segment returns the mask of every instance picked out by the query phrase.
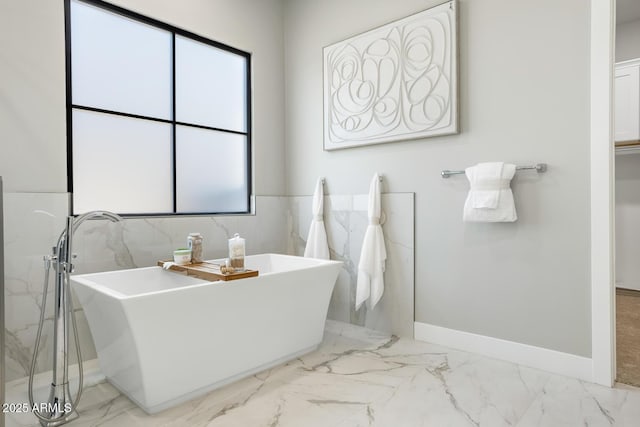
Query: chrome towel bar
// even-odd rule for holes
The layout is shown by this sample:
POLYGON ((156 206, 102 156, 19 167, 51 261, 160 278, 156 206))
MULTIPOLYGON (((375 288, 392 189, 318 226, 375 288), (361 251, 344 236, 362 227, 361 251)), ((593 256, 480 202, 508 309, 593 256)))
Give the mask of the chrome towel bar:
MULTIPOLYGON (((517 166, 515 170, 536 170, 539 174, 547 171, 547 163, 537 163, 539 164, 528 166, 517 166)), ((441 178, 448 178, 452 175, 465 174, 465 170, 441 170, 441 178)))

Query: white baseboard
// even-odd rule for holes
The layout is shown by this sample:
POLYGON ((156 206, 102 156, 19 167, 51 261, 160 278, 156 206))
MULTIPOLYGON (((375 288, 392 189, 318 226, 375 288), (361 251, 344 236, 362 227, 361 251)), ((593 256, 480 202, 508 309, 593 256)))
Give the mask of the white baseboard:
POLYGON ((585 357, 501 339, 451 329, 415 321, 414 339, 486 356, 546 371, 557 374, 591 382, 593 378, 592 369, 592 359, 585 357))

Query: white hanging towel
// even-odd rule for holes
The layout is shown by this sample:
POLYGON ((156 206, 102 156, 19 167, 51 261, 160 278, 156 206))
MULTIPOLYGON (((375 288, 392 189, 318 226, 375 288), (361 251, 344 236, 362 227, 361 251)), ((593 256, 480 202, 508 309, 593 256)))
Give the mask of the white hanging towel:
POLYGON ((510 187, 510 182, 516 172, 516 166, 512 164, 507 164, 500 162, 482 163, 465 169, 465 173, 470 183, 470 189, 464 206, 463 221, 468 222, 513 222, 517 220, 517 216, 512 191, 510 187))
POLYGON ((361 252, 358 268, 355 309, 358 310, 364 301, 369 300, 369 306, 372 310, 382 297, 384 290, 384 276, 386 257, 387 257, 382 228, 380 224, 381 211, 380 204, 380 177, 376 173, 371 181, 368 202, 368 214, 369 224, 366 230, 361 252))
POLYGON ((326 259, 330 259, 330 254, 327 239, 325 227, 323 219, 323 199, 324 195, 323 188, 323 179, 319 178, 316 185, 312 203, 312 212, 313 218, 310 225, 307 241, 304 253, 304 257, 326 259))

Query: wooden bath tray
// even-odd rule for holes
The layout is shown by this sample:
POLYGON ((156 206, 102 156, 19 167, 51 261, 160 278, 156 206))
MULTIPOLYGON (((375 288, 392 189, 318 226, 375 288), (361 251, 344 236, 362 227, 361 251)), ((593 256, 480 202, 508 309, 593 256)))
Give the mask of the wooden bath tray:
MULTIPOLYGON (((217 264, 206 262, 182 265, 171 265, 168 270, 185 273, 189 276, 193 276, 208 281, 228 281, 258 276, 259 272, 256 270, 247 270, 239 272, 229 273, 221 273, 219 265, 217 264)), ((158 261, 158 266, 163 266, 167 261, 158 261)))

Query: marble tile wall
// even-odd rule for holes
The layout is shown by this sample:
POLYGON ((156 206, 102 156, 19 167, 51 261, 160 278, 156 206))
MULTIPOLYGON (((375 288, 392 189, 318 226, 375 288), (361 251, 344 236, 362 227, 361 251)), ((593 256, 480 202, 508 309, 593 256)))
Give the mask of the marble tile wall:
MULTIPOLYGON (((385 292, 379 304, 371 311, 364 303, 359 310, 355 310, 355 294, 358 264, 365 232, 368 223, 367 212, 367 195, 325 195, 324 212, 325 224, 332 259, 341 260, 344 264, 333 293, 328 315, 330 319, 341 321, 404 337, 413 338, 414 312, 414 193, 389 193, 382 195, 381 204, 385 219, 383 226, 387 256, 385 276, 385 292)), ((290 197, 289 203, 291 215, 290 224, 289 252, 298 255, 303 255, 310 222, 312 218, 311 209, 312 198, 308 196, 290 197)))
MULTIPOLYGON (((256 215, 246 216, 158 218, 135 218, 116 224, 105 221, 89 221, 81 225, 74 236, 74 252, 79 255, 75 261, 77 274, 156 265, 157 260, 171 258, 173 249, 186 246, 188 232, 201 232, 204 237, 204 258, 225 258, 227 251, 227 239, 237 232, 247 239, 247 253, 287 252, 287 233, 288 201, 286 197, 256 197, 256 215)), ((6 343, 7 352, 5 356, 7 381, 25 377, 29 372, 38 324, 44 280, 43 256, 50 254, 65 224, 68 202, 68 194, 36 193, 10 193, 4 195, 6 343)), ((46 318, 39 357, 38 372, 51 369, 52 319, 51 304, 54 278, 51 272, 46 318)), ((75 313, 79 329, 83 360, 89 360, 96 357, 93 341, 82 311, 76 304, 75 313)))
MULTIPOLYGON (((133 218, 117 224, 106 221, 88 221, 79 228, 74 237, 74 252, 78 254, 75 264, 77 274, 156 265, 157 260, 171 258, 173 249, 185 246, 188 232, 201 232, 204 237, 204 258, 226 257, 227 239, 237 232, 247 239, 247 254, 269 252, 302 254, 311 218, 311 197, 275 197, 261 196, 256 198, 256 216, 229 216, 162 218, 133 218)), ((387 219, 383 226, 388 254, 385 295, 373 312, 364 306, 358 312, 353 309, 357 266, 362 242, 368 221, 366 215, 367 195, 326 196, 325 217, 332 258, 344 261, 345 265, 338 279, 329 310, 329 318, 407 337, 413 337, 414 279, 413 234, 413 193, 407 194, 384 194, 381 202, 387 219)), ((10 193, 4 195, 6 330, 7 353, 5 358, 7 381, 25 377, 29 372, 38 324, 44 279, 43 257, 50 253, 64 227, 69 197, 66 193, 10 193)), ((49 370, 51 365, 53 272, 50 281, 46 318, 38 361, 38 372, 49 370)), ((81 308, 76 304, 75 313, 79 329, 83 360, 96 358, 93 340, 81 308)))
MULTIPOLYGON (((51 253, 51 249, 64 226, 68 203, 68 194, 38 194, 30 193, 10 194, 4 193, 5 280, 5 333, 6 345, 5 364, 7 381, 27 375, 31 361, 41 304, 44 277, 43 256, 51 253)), ((41 349, 51 346, 51 320, 52 310, 48 309, 41 344, 41 349)), ((49 366, 51 358, 45 351, 40 351, 39 360, 49 366)), ((53 289, 49 286, 48 301, 52 300, 53 289)))

